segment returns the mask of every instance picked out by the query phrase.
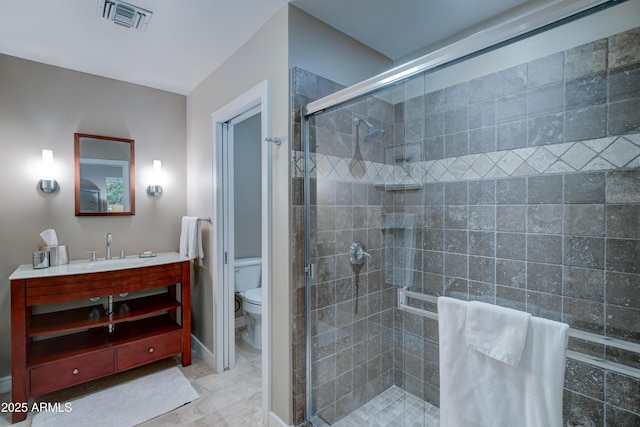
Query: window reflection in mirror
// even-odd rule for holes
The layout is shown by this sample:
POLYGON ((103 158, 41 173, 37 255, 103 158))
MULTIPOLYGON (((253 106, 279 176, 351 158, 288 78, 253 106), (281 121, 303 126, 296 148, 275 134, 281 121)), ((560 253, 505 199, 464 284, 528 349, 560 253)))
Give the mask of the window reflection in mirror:
POLYGON ((135 211, 134 184, 134 140, 128 139, 75 133, 74 137, 75 167, 75 212, 77 216, 126 215, 134 215, 135 211))

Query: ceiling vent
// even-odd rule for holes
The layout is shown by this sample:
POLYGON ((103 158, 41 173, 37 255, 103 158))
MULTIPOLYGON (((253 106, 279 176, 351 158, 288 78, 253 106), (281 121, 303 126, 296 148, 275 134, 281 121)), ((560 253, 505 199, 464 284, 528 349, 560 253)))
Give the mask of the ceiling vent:
POLYGON ((145 30, 153 12, 118 0, 98 0, 98 7, 97 14, 105 19, 110 20, 117 24, 125 27, 143 31, 145 30))

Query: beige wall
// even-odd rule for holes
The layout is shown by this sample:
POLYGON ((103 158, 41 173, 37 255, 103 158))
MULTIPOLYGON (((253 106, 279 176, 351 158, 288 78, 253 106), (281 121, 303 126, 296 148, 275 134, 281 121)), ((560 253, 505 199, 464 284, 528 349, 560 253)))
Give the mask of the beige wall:
POLYGON ((301 68, 340 84, 347 86, 357 83, 387 70, 392 67, 393 63, 389 58, 369 48, 352 38, 342 33, 295 7, 291 5, 289 15, 289 65, 301 68))
POLYGON ((10 375, 10 284, 8 278, 19 264, 31 264, 31 253, 41 245, 40 231, 54 227, 61 243, 69 245, 71 259, 86 258, 85 251, 98 250, 98 257, 104 257, 106 233, 112 232, 114 252, 124 248, 129 255, 145 250, 164 251, 178 250, 180 226, 180 217, 186 213, 186 97, 179 95, 7 56, 0 55, 0 383, 10 375), (79 132, 135 139, 136 181, 136 215, 130 218, 74 217, 73 132, 79 132), (42 148, 54 149, 54 158, 60 190, 53 195, 44 195, 37 190, 38 172, 42 148), (165 176, 164 194, 157 200, 146 195, 147 177, 151 169, 152 159, 162 159, 165 176))
MULTIPOLYGON (((271 408, 283 421, 290 422, 291 415, 290 370, 289 274, 289 245, 288 241, 289 217, 289 186, 288 111, 287 7, 284 7, 261 28, 252 38, 191 92, 187 97, 188 135, 187 153, 189 166, 187 192, 189 213, 201 216, 213 216, 212 191, 212 129, 211 114, 268 78, 271 84, 272 136, 285 136, 282 146, 274 147, 273 154, 272 201, 273 205, 272 240, 273 255, 271 269, 272 292, 271 296, 272 362, 271 408)), ((193 293, 194 320, 201 328, 195 331, 196 336, 212 352, 214 323, 212 302, 215 272, 211 271, 210 249, 205 256, 204 265, 196 269, 193 293)), ((209 239, 205 239, 205 245, 210 245, 209 239)))
MULTIPOLYGON (((188 133, 188 210, 191 215, 213 216, 212 185, 213 163, 211 114, 268 78, 271 84, 272 136, 285 136, 283 145, 273 148, 272 171, 272 241, 271 346, 271 408, 284 422, 291 423, 291 319, 289 233, 289 100, 289 66, 299 66, 320 74, 327 73, 342 84, 351 84, 382 71, 391 63, 388 59, 376 53, 293 7, 284 7, 272 18, 241 48, 190 93, 187 100, 188 133)), ((212 280, 215 276, 209 251, 203 264, 194 271, 195 282, 193 291, 194 331, 196 336, 209 350, 213 351, 214 320, 212 303, 216 285, 212 280)), ((205 233, 205 247, 211 244, 208 229, 205 233)))
MULTIPOLYGON (((284 421, 291 423, 291 343, 289 259, 289 66, 298 66, 346 85, 354 83, 388 69, 390 61, 295 8, 286 6, 270 19, 249 41, 193 90, 187 97, 11 57, 0 55, 0 196, 0 277, 5 277, 5 285, 0 287, 0 380, 10 374, 9 285, 7 278, 18 265, 29 263, 31 254, 40 244, 39 232, 47 228, 55 228, 62 243, 69 244, 72 259, 83 259, 87 250, 97 250, 100 257, 104 257, 104 242, 107 231, 113 234, 115 251, 124 248, 129 255, 144 250, 166 251, 178 249, 179 223, 181 215, 212 216, 212 132, 211 114, 266 79, 271 80, 272 136, 285 136, 283 145, 273 149, 272 230, 274 255, 271 266, 272 276, 271 409, 284 421), (79 132, 130 138, 136 140, 136 216, 121 218, 77 218, 73 210, 73 132, 79 132), (53 148, 61 189, 56 195, 44 196, 36 190, 38 164, 42 148, 53 148), (146 178, 151 168, 151 159, 161 158, 165 175, 164 194, 157 200, 146 195, 146 178)), ((212 279, 210 251, 206 251, 206 260, 194 270, 193 307, 193 333, 211 352, 213 334, 212 279)), ((205 245, 210 245, 210 228, 205 225, 205 245)))

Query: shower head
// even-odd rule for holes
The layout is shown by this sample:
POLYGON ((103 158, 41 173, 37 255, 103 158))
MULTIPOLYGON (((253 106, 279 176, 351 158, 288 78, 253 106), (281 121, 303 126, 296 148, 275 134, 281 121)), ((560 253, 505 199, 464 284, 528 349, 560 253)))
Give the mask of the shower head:
POLYGON ((367 143, 378 142, 385 134, 384 130, 379 129, 374 126, 370 123, 364 119, 359 118, 355 116, 353 120, 356 127, 360 125, 360 123, 365 123, 367 130, 366 136, 365 134, 363 141, 367 143))

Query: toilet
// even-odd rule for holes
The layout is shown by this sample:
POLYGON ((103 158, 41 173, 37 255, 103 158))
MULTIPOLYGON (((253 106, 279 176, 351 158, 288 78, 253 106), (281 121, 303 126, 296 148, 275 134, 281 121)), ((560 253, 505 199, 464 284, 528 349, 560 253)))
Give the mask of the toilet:
POLYGON ((256 257, 252 258, 241 258, 235 259, 234 268, 234 289, 242 299, 242 308, 243 314, 247 322, 247 329, 242 335, 243 340, 255 349, 261 349, 262 345, 262 299, 261 276, 261 258, 256 257))

